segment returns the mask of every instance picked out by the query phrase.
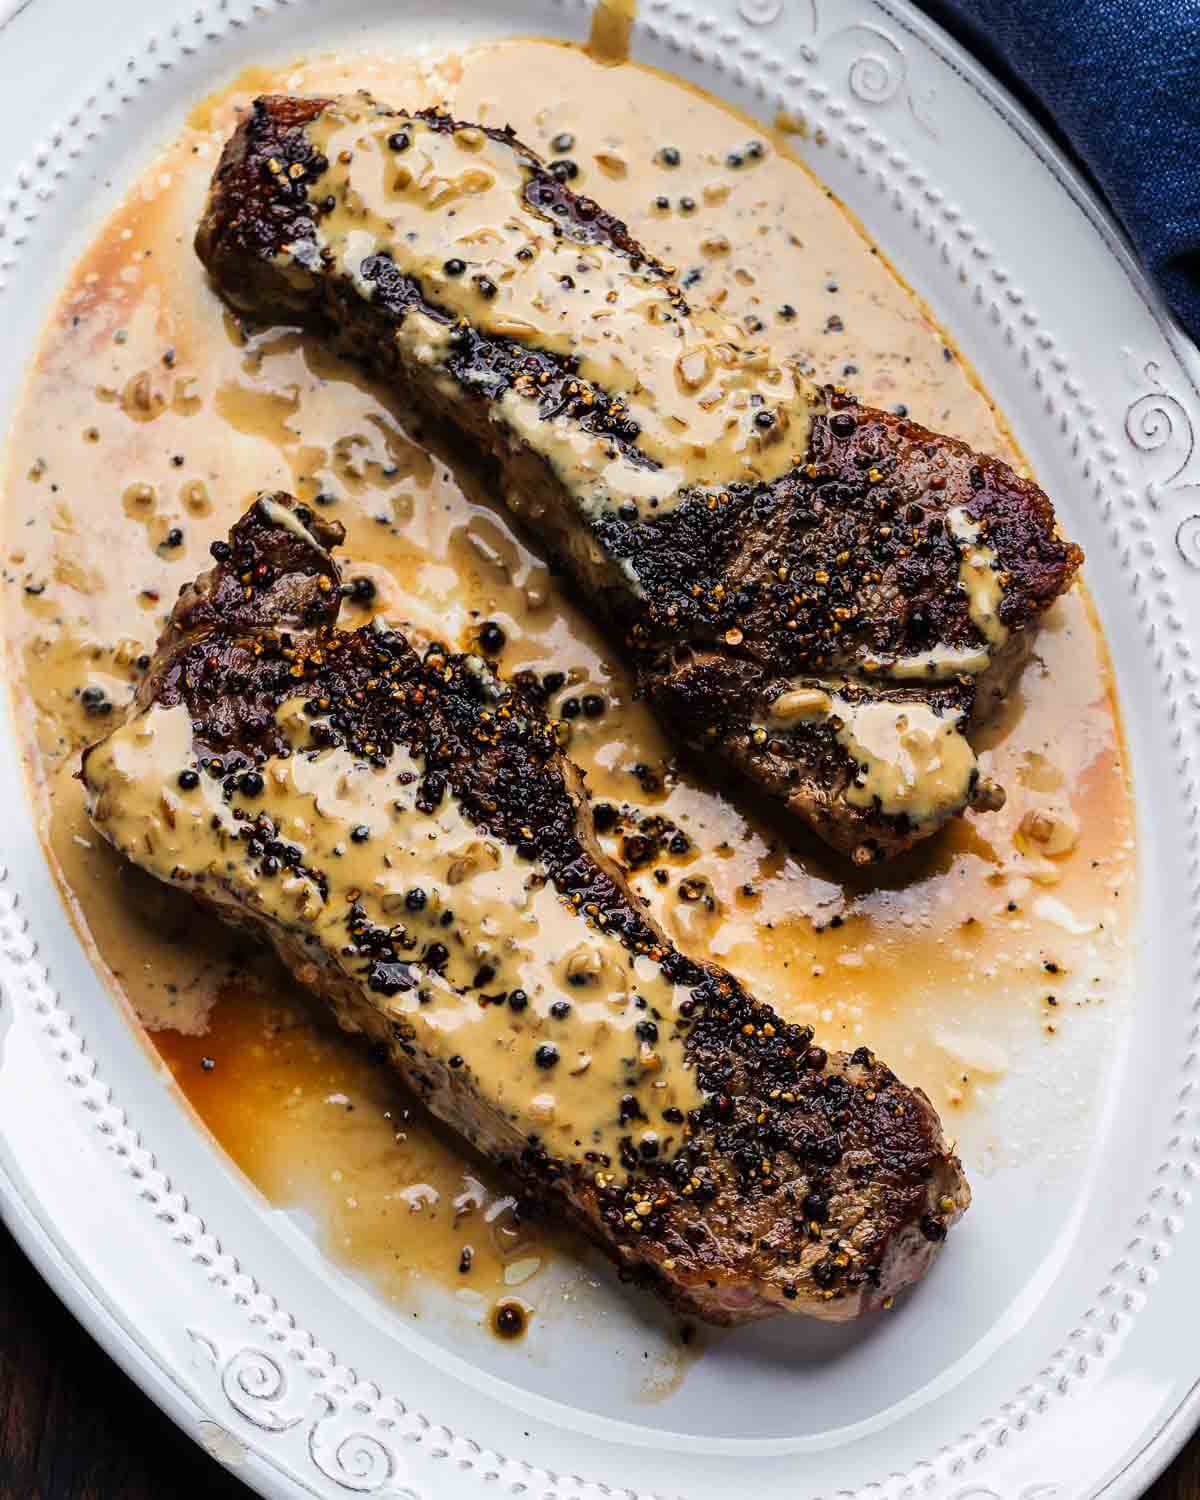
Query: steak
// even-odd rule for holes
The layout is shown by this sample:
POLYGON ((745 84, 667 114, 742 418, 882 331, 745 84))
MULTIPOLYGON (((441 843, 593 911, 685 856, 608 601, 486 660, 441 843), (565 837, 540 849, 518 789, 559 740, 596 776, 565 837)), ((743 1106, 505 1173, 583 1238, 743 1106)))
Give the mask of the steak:
POLYGON ((283 495, 260 497, 213 552, 217 565, 182 591, 126 722, 84 754, 82 773, 91 821, 130 860, 271 945, 298 980, 328 1001, 342 1027, 367 1038, 441 1119, 511 1172, 526 1195, 564 1213, 624 1270, 690 1313, 728 1324, 784 1310, 843 1320, 876 1306, 924 1274, 971 1194, 928 1098, 903 1084, 866 1049, 835 1055, 814 1044, 812 1028, 786 1022, 721 969, 676 951, 598 844, 581 773, 568 761, 530 683, 501 681, 481 658, 433 644, 421 654, 389 627, 338 630, 341 578, 330 551, 343 532, 283 495))
POLYGON ((443 445, 483 461, 512 511, 566 572, 627 653, 639 688, 680 742, 728 767, 808 821, 830 844, 864 864, 904 849, 965 809, 1000 806, 1004 792, 981 775, 967 732, 989 714, 1026 657, 1040 615, 1071 584, 1083 554, 1058 536, 1050 500, 1005 464, 901 417, 863 407, 841 386, 809 387, 791 364, 742 343, 739 328, 710 308, 690 307, 672 276, 593 200, 573 194, 513 133, 390 108, 362 95, 336 99, 260 97, 225 148, 195 243, 219 291, 239 311, 302 323, 379 373, 408 406, 441 429, 443 445))

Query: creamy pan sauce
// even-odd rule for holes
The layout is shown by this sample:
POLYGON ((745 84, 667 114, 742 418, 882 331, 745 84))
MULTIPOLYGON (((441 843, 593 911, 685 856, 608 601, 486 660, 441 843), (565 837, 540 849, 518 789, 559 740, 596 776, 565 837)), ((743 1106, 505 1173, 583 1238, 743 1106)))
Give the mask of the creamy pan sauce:
MULTIPOLYGON (((75 268, 38 351, 22 412, 11 434, 3 576, 10 669, 46 839, 75 919, 114 988, 146 1022, 155 1045, 214 1134, 270 1199, 315 1211, 331 1251, 407 1305, 423 1277, 447 1281, 483 1327, 495 1300, 518 1293, 540 1315, 551 1237, 518 1222, 499 1182, 435 1128, 377 1065, 337 1034, 268 959, 114 856, 86 821, 74 772, 80 747, 111 729, 138 679, 175 595, 258 488, 287 488, 346 525, 347 626, 381 613, 421 638, 475 649, 486 632, 504 672, 529 669, 549 678, 552 710, 572 723, 571 753, 588 772, 606 847, 631 868, 634 885, 684 948, 716 957, 789 1018, 813 1022, 827 1045, 869 1044, 933 1099, 974 1174, 1031 1160, 1050 1173, 1089 1120, 1126 971, 1134 870, 1130 800, 1102 642, 1078 592, 1053 609, 1034 660, 997 722, 975 738, 982 770, 1007 786, 1008 806, 960 824, 887 870, 856 875, 798 832, 790 848, 779 829, 676 764, 606 646, 465 467, 452 475, 365 377, 287 329, 243 330, 207 287, 190 242, 210 174, 237 107, 261 91, 344 93, 360 88, 412 108, 443 103, 460 118, 513 127, 545 158, 572 163, 571 185, 613 209, 676 272, 687 297, 792 362, 804 378, 843 381, 876 406, 906 405, 917 420, 1013 459, 1008 433, 942 333, 837 203, 771 134, 704 96, 618 58, 603 33, 594 54, 541 42, 509 42, 422 67, 374 53, 249 74, 195 110, 183 135, 154 162, 75 268)), ((964 570, 985 636, 990 602, 986 551, 964 535, 964 570)), ((782 716, 826 711, 800 688, 775 706, 782 716)), ((916 732, 908 756, 937 756, 938 744, 916 732)))
POLYGON ((271 759, 256 791, 225 797, 218 779, 197 773, 187 706, 154 707, 123 725, 88 757, 92 819, 120 849, 164 880, 193 883, 213 900, 258 909, 283 928, 316 938, 349 979, 361 984, 361 962, 347 940, 356 930, 389 933, 419 962, 419 983, 401 961, 371 1000, 415 1039, 423 1056, 477 1079, 521 1140, 538 1135, 552 1154, 572 1161, 592 1152, 620 1178, 621 1139, 665 1155, 678 1150, 682 1137, 659 1123, 666 1110, 683 1114, 704 1104, 675 1023, 691 991, 670 981, 646 954, 635 957, 594 929, 510 844, 481 837, 451 797, 434 812, 420 806, 421 763, 400 747, 381 765, 368 764, 345 748, 308 750, 310 722, 304 697, 282 703, 275 718, 295 753, 271 759), (297 862, 269 872, 246 856, 246 834, 262 821, 297 854, 297 862), (629 1118, 617 1102, 633 1086, 649 1112, 629 1118))
MULTIPOLYGON (((740 324, 710 307, 687 308, 677 284, 562 235, 549 208, 538 207, 528 160, 476 127, 443 129, 353 94, 331 102, 306 132, 326 164, 307 192, 317 214, 317 246, 369 301, 377 291, 364 266, 381 251, 398 270, 418 281, 432 304, 483 332, 570 358, 578 369, 578 400, 590 403, 598 390, 619 398, 620 414, 638 424, 635 453, 623 453, 611 439, 564 415, 548 425, 541 413, 541 389, 532 375, 515 383, 499 403, 505 421, 551 461, 565 488, 591 517, 605 510, 665 511, 678 502, 682 488, 773 480, 801 463, 809 443, 809 388, 793 365, 774 363, 767 349, 746 344, 740 324)), ((454 390, 446 365, 453 345, 453 324, 416 312, 406 317, 395 335, 407 355, 454 390)), ((307 238, 293 246, 292 274, 304 278, 315 251, 307 238)), ((555 162, 565 180, 578 176, 578 164, 566 156, 555 162)), ((756 140, 754 161, 765 156, 764 144, 756 140)))

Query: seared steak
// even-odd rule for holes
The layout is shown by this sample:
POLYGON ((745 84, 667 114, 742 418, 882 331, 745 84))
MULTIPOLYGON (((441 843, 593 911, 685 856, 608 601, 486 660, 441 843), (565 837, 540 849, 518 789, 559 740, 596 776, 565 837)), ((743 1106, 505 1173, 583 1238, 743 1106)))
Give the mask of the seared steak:
POLYGON ((214 549, 217 566, 183 591, 126 723, 85 753, 82 772, 94 825, 132 860, 234 923, 267 937, 298 979, 329 1001, 341 1025, 370 1039, 439 1116, 514 1174, 527 1193, 562 1209, 622 1267, 689 1312, 726 1324, 785 1310, 842 1320, 874 1306, 924 1274, 970 1193, 927 1097, 903 1084, 867 1050, 826 1055, 808 1028, 785 1022, 720 969, 676 952, 597 844, 585 788, 532 695, 495 677, 481 659, 431 645, 422 656, 390 628, 336 629, 341 579, 329 552, 342 533, 285 496, 263 496, 214 549))
POLYGON ((196 244, 223 296, 244 312, 301 321, 384 375, 407 404, 451 431, 489 464, 507 504, 561 563, 627 649, 639 686, 682 742, 719 758, 806 819, 833 845, 863 863, 906 847, 966 808, 999 806, 1002 790, 982 780, 966 732, 989 711, 1025 657, 1040 614, 1071 584, 1082 554, 1059 538, 1047 496, 1005 465, 900 417, 861 407, 841 387, 808 388, 793 368, 739 342, 739 329, 709 308, 690 308, 670 275, 598 204, 573 194, 511 133, 390 109, 363 95, 342 99, 260 98, 225 149, 196 244))

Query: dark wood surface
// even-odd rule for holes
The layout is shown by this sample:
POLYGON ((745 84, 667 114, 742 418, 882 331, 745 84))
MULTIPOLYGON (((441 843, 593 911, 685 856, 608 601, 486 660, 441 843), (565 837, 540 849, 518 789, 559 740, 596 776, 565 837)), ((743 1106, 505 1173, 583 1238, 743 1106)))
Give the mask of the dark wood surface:
MULTIPOLYGON (((28 1263, 5 1230, 0 1227, 0 1500, 194 1500, 249 1500, 250 1492, 179 1432, 76 1324, 28 1263)), ((1200 1500, 1200 1437, 1149 1492, 1151 1500, 1200 1500)))
POLYGON ((98 1347, 41 1280, 6 1231, 0 1228, 0 1500, 194 1500, 249 1500, 250 1492, 178 1431, 98 1347))

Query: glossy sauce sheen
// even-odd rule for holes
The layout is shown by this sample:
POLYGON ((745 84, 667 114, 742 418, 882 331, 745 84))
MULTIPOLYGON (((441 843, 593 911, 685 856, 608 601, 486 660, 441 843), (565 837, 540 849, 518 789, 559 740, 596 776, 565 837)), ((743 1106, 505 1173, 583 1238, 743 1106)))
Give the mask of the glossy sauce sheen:
MULTIPOLYGON (((767 350, 746 344, 739 324, 711 308, 687 309, 676 286, 650 270, 635 270, 624 258, 554 235, 555 222, 529 202, 531 167, 508 145, 475 128, 444 130, 350 94, 331 102, 305 132, 327 165, 308 190, 310 202, 321 206, 316 245, 369 301, 377 289, 367 273, 373 257, 385 250, 391 265, 419 282, 429 302, 480 331, 573 359, 583 401, 597 392, 612 395, 639 430, 634 450, 623 454, 610 439, 563 415, 548 425, 540 411, 542 390, 532 377, 516 381, 500 400, 500 412, 510 427, 546 455, 563 486, 590 516, 628 506, 643 514, 670 509, 686 487, 769 481, 801 463, 809 443, 809 387, 792 364, 773 362, 767 350)), ((451 393, 455 386, 448 369, 454 323, 415 311, 395 331, 407 358, 425 366, 451 393)), ((311 240, 293 246, 299 275, 314 258, 311 240)))
POLYGON ((581 920, 579 912, 505 842, 481 836, 449 796, 434 811, 420 804, 421 764, 403 747, 374 765, 344 748, 307 751, 311 721, 302 696, 281 704, 275 719, 295 753, 271 760, 256 792, 224 796, 219 782, 207 775, 185 790, 178 772, 196 767, 189 708, 156 706, 122 726, 89 756, 90 816, 119 848, 162 879, 202 882, 210 897, 257 909, 285 928, 298 923, 354 982, 361 983, 361 961, 346 943, 346 912, 352 904, 362 924, 395 936, 422 976, 416 981, 403 961, 392 984, 374 984, 373 1005, 415 1033, 422 1056, 474 1077, 514 1129, 518 1141, 538 1136, 556 1158, 596 1152, 620 1174, 621 1139, 665 1155, 680 1148, 679 1133, 632 1122, 616 1104, 629 1088, 645 1088, 651 1119, 700 1108, 705 1100, 687 1063, 677 1019, 691 989, 670 982, 652 958, 632 955, 581 920), (244 853, 244 821, 265 816, 300 859, 264 881, 244 853))
MULTIPOLYGON (((331 1254, 405 1305, 432 1279, 447 1282, 482 1329, 497 1301, 518 1291, 539 1322, 555 1265, 577 1253, 518 1220, 500 1182, 447 1138, 267 960, 154 881, 122 864, 85 821, 74 771, 79 748, 112 727, 180 586, 207 565, 207 551, 259 488, 287 488, 346 525, 347 627, 380 613, 422 638, 476 650, 483 621, 502 627, 501 669, 563 674, 549 708, 572 723, 571 755, 586 769, 609 847, 682 948, 718 959, 791 1020, 811 1021, 829 1046, 871 1045, 908 1081, 926 1088, 974 1174, 1029 1162, 1065 1171, 1094 1102, 1125 981, 1134 871, 1130 801, 1102 643, 1078 591, 1052 610, 1033 661, 996 723, 974 738, 982 768, 1009 790, 1002 812, 971 816, 881 874, 855 875, 801 834, 790 849, 778 829, 676 765, 609 650, 465 468, 452 476, 363 376, 287 329, 244 331, 207 287, 190 243, 209 177, 238 106, 264 91, 341 95, 359 87, 411 108, 442 103, 460 118, 513 127, 544 158, 574 163, 570 185, 628 220, 633 234, 676 270, 687 297, 794 363, 802 378, 844 381, 865 399, 1012 459, 1007 432, 941 333, 837 204, 775 138, 717 103, 644 69, 545 42, 513 42, 424 66, 371 53, 253 74, 195 110, 181 138, 154 163, 78 265, 47 330, 11 440, 4 575, 12 673, 47 840, 74 915, 112 984, 144 1019, 163 1058, 216 1136, 269 1199, 313 1212, 331 1254)), ((985 636, 987 569, 973 601, 985 636)), ((776 713, 824 711, 796 695, 776 713)), ((917 736, 908 754, 937 754, 917 736)))

